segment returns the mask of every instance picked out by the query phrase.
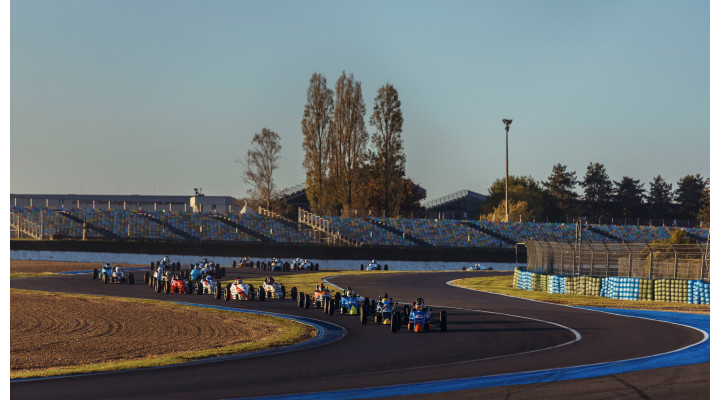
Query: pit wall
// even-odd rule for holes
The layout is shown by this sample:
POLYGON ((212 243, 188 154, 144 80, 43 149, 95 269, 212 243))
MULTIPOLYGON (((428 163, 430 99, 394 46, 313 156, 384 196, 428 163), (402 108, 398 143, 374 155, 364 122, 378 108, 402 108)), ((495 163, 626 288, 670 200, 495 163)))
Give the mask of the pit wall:
POLYGON ((695 304, 710 304, 710 283, 699 280, 663 279, 647 279, 624 277, 608 277, 604 278, 585 276, 568 276, 546 275, 524 270, 520 268, 515 268, 513 279, 513 287, 526 290, 560 294, 566 294, 596 296, 625 300, 635 300, 677 302, 695 304))

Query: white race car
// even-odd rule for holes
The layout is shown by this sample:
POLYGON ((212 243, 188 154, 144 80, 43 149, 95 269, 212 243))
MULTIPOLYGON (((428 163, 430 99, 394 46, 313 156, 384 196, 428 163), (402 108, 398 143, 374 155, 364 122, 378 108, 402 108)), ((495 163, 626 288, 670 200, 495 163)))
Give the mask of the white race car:
POLYGON ((487 267, 481 264, 475 264, 475 265, 468 267, 463 267, 462 270, 475 271, 483 271, 488 270, 486 271, 491 271, 494 269, 491 267, 487 267))
MULTIPOLYGON (((229 301, 230 299, 239 300, 254 300, 256 295, 256 294, 252 285, 244 283, 242 279, 238 277, 232 284, 228 284, 224 292, 224 300, 229 301)), ((219 298, 219 289, 216 293, 216 298, 219 298)), ((258 295, 259 300, 264 300, 264 294, 261 299, 258 295)))
MULTIPOLYGON (((280 283, 275 281, 273 277, 267 277, 264 281, 263 286, 259 290, 259 296, 260 300, 264 300, 265 297, 270 298, 274 298, 281 299, 286 298, 288 294, 285 289, 284 285, 280 283)), ((290 296, 292 300, 297 300, 297 290, 295 286, 291 288, 290 296)))

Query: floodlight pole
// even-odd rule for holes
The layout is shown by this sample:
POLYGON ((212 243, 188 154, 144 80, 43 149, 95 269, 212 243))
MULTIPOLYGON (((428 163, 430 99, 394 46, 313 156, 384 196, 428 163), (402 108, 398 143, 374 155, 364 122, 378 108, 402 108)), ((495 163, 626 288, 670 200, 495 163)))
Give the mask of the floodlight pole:
POLYGON ((509 128, 512 121, 511 119, 504 119, 501 121, 505 124, 506 136, 506 169, 505 192, 505 206, 506 222, 509 222, 509 201, 508 197, 509 185, 508 157, 508 144, 509 128))

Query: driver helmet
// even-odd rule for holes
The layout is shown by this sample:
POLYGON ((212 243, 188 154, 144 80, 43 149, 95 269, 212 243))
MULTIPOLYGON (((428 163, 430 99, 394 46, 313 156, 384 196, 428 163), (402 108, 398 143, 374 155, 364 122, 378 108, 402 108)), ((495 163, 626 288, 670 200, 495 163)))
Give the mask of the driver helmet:
POLYGON ((414 304, 416 310, 421 310, 424 306, 424 300, 421 298, 417 298, 414 304))
POLYGON ((325 289, 324 284, 321 284, 319 285, 320 291, 324 291, 325 289))
POLYGON ((165 256, 162 261, 165 262, 169 262, 169 258, 166 256, 165 256))
POLYGON ((347 296, 350 297, 354 296, 355 293, 354 292, 351 288, 348 288, 347 291, 347 296))
POLYGON ((243 282, 242 278, 241 277, 237 277, 236 280, 236 282, 234 283, 238 284, 242 284, 243 282))
POLYGON ((371 262, 371 264, 375 264, 375 261, 374 258, 371 262))

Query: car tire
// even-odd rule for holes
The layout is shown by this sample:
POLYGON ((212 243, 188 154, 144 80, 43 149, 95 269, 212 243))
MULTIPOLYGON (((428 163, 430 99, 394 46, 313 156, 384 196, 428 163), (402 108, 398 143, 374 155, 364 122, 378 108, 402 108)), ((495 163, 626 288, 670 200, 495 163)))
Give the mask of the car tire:
POLYGON ((260 287, 259 289, 259 293, 258 297, 260 301, 264 301, 266 297, 266 293, 263 287, 260 287))
POLYGON ((93 269, 92 275, 92 279, 95 280, 98 278, 98 271, 97 269, 93 269))
POLYGON ((150 278, 150 274, 149 272, 145 272, 144 276, 143 283, 148 284, 150 278))
MULTIPOLYGON (((300 308, 304 308, 305 298, 305 296, 304 292, 300 292, 298 298, 297 296, 298 306, 300 308)), ((293 289, 295 289, 294 287, 293 289)))
POLYGON ((132 285, 134 285, 134 281, 135 281, 134 277, 134 273, 130 273, 128 279, 128 283, 132 285))
POLYGON ((446 311, 442 310, 444 311, 440 311, 440 329, 442 332, 446 332, 447 330, 447 320, 446 311))
POLYGON ((399 318, 398 314, 394 313, 393 314, 391 320, 391 332, 394 333, 398 331, 399 327, 399 318))
POLYGON ((170 291, 170 282, 166 281, 165 283, 164 281, 165 292, 167 295, 170 291))
POLYGON ((103 281, 106 285, 107 284, 109 279, 107 274, 103 274, 103 281))
POLYGON ((293 300, 297 300, 298 292, 296 287, 292 287, 291 290, 290 295, 291 293, 291 299, 293 300))
POLYGON ((154 286, 156 293, 160 293, 161 289, 161 282, 156 280, 155 281, 154 286))
POLYGON ((333 315, 334 313, 335 305, 334 307, 334 303, 331 299, 329 302, 328 300, 328 313, 329 315, 333 315))
POLYGON ((215 288, 214 297, 217 300, 219 300, 221 296, 221 291, 220 286, 218 283, 215 288))
POLYGON ((305 300, 303 308, 306 309, 308 309, 311 301, 310 299, 310 295, 309 294, 305 294, 305 300))
POLYGON ((224 293, 224 299, 225 301, 229 301, 231 296, 231 292, 230 285, 228 285, 224 293))
POLYGON ((406 322, 408 321, 410 312, 410 308, 409 305, 404 305, 403 310, 403 321, 406 322))
POLYGON ((361 311, 359 313, 360 317, 361 325, 366 325, 367 323, 367 308, 364 306, 362 306, 359 311, 361 311))

